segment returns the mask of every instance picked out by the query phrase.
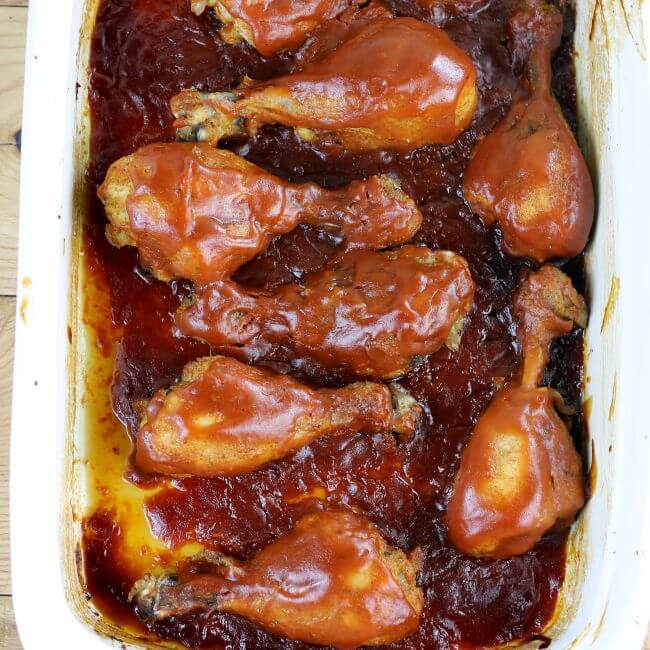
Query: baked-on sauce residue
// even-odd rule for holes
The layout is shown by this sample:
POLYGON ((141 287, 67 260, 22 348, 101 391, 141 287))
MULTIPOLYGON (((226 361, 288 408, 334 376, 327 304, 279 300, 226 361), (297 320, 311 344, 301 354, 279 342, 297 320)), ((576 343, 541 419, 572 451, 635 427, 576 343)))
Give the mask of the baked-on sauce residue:
MULTIPOLYGON (((172 335, 172 314, 189 288, 184 282, 157 282, 139 269, 134 249, 111 247, 104 237, 105 218, 99 201, 95 199, 85 228, 85 319, 94 336, 98 353, 88 369, 88 392, 92 414, 89 460, 93 506, 84 523, 83 551, 86 587, 97 607, 109 617, 129 627, 194 647, 301 648, 305 645, 274 638, 250 623, 227 614, 188 615, 152 623, 146 631, 126 599, 133 581, 152 568, 169 565, 204 547, 245 559, 293 526, 301 516, 326 504, 356 508, 377 525, 389 543, 406 550, 420 546, 424 560, 419 578, 426 600, 419 631, 395 647, 426 649, 471 648, 537 636, 551 615, 565 569, 565 534, 549 534, 531 553, 505 560, 470 559, 454 550, 448 541, 443 518, 462 447, 496 389, 517 365, 511 300, 527 262, 505 255, 498 230, 486 228, 464 203, 459 185, 477 134, 489 131, 504 113, 520 81, 521 67, 511 60, 505 39, 505 22, 519 2, 496 0, 473 17, 433 12, 452 39, 473 58, 478 72, 479 106, 473 126, 449 146, 427 146, 410 153, 379 152, 347 154, 299 142, 289 129, 265 126, 253 140, 231 139, 226 145, 261 166, 292 181, 310 180, 331 188, 374 174, 391 174, 420 206, 425 218, 415 242, 458 252, 468 259, 476 285, 475 302, 458 352, 442 347, 401 381, 425 408, 424 424, 411 441, 400 443, 382 433, 323 438, 289 457, 246 475, 217 479, 154 479, 130 467, 131 446, 123 424, 133 433, 137 418, 133 404, 179 377, 186 362, 209 353, 208 346, 172 335)), ((111 162, 147 143, 173 139, 168 100, 182 89, 226 90, 237 85, 244 75, 261 80, 290 71, 295 62, 289 52, 267 60, 245 45, 224 45, 208 12, 198 18, 191 13, 188 0, 102 0, 92 41, 90 92, 92 135, 88 190, 91 197, 111 162)), ((238 271, 234 278, 251 286, 271 288, 320 268, 335 249, 336 241, 312 227, 303 227, 272 242, 267 252, 238 271)), ((581 441, 582 336, 574 333, 556 341, 543 381, 559 390, 569 406, 578 407, 571 432, 581 441)), ((573 18, 565 14, 565 41, 554 61, 554 91, 573 125, 574 94, 571 49, 573 18)), ((317 386, 337 386, 350 378, 303 365, 292 374, 317 386)), ((392 8, 399 14, 427 18, 413 3, 396 0, 392 8)), ((580 258, 564 266, 580 290, 583 286, 580 258)))

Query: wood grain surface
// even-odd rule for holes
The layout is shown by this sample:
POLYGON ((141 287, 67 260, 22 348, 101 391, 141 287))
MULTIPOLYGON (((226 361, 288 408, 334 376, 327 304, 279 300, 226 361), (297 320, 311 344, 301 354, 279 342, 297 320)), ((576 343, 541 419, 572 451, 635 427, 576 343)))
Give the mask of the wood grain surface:
POLYGON ((9 440, 16 282, 18 197, 20 155, 17 145, 17 135, 20 129, 22 104, 25 35, 28 0, 0 0, 0 650, 19 650, 21 646, 14 621, 11 596, 9 541, 9 440))

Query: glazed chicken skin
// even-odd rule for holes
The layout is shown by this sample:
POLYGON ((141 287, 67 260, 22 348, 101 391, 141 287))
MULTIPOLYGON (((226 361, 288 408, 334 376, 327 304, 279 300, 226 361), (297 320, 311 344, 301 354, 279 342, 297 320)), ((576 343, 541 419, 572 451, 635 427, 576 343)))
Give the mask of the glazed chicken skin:
POLYGON ((205 94, 197 91, 184 91, 171 100, 178 139, 191 140, 196 139, 215 143, 225 136, 243 133, 254 134, 261 125, 278 123, 295 128, 298 135, 304 140, 338 144, 350 150, 363 150, 387 147, 406 150, 428 144, 448 144, 470 125, 477 103, 476 71, 469 57, 455 45, 441 29, 411 18, 378 17, 350 30, 334 50, 305 66, 302 71, 265 82, 246 82, 234 92, 205 94))
POLYGON ((249 561, 241 562, 213 553, 211 559, 203 557, 203 572, 181 571, 177 573, 165 573, 157 577, 146 576, 135 584, 130 596, 137 604, 140 615, 146 618, 163 619, 192 611, 227 612, 246 618, 272 634, 304 642, 341 648, 386 644, 403 639, 416 631, 423 606, 423 595, 416 583, 416 566, 402 551, 387 544, 376 527, 364 518, 349 511, 330 510, 304 516, 294 528, 264 548, 249 561))
POLYGON ((555 258, 576 256, 585 247, 593 221, 594 211, 593 187, 586 163, 558 104, 551 93, 551 56, 559 45, 562 32, 562 16, 556 8, 541 2, 531 2, 528 7, 515 14, 510 25, 513 41, 533 41, 526 68, 529 96, 514 101, 505 117, 488 136, 477 143, 463 178, 464 194, 473 211, 488 225, 497 222, 502 228, 505 248, 511 255, 528 257, 540 262, 555 258))
POLYGON ((271 291, 247 289, 231 281, 223 281, 198 289, 191 300, 180 307, 175 316, 177 327, 181 334, 205 340, 215 350, 254 362, 279 345, 287 345, 294 357, 314 360, 324 367, 382 379, 394 378, 408 371, 415 357, 433 353, 447 341, 452 348, 459 334, 459 327, 472 305, 475 286, 465 259, 448 251, 432 251, 424 247, 406 246, 396 250, 381 252, 354 251, 338 258, 329 268, 308 277, 304 285, 288 284, 271 291))
POLYGON ((421 410, 409 393, 397 384, 355 383, 339 389, 313 389, 288 376, 263 368, 252 367, 228 357, 215 356, 200 359, 185 366, 181 382, 169 389, 158 391, 148 404, 136 440, 136 465, 143 471, 178 476, 217 477, 249 472, 270 461, 279 459, 323 436, 348 434, 360 431, 370 433, 394 431, 406 439, 413 435, 421 410))
POLYGON ((192 10, 199 15, 208 7, 212 7, 222 24, 220 31, 222 38, 229 43, 247 42, 264 56, 272 56, 281 51, 295 48, 301 45, 309 34, 322 23, 337 16, 350 7, 359 4, 358 0, 274 0, 270 2, 261 2, 254 0, 192 0, 192 10))
POLYGON ((313 183, 294 184, 284 181, 229 151, 216 149, 204 143, 160 143, 147 146, 113 163, 98 191, 109 221, 106 231, 109 241, 116 246, 132 245, 138 247, 141 264, 162 281, 183 278, 201 284, 226 278, 265 249, 274 236, 287 233, 301 223, 318 226, 344 238, 346 248, 383 248, 410 240, 420 226, 422 217, 412 200, 401 191, 398 184, 387 176, 374 176, 339 189, 325 189, 313 183))
POLYGON ((561 529, 570 525, 585 499, 581 461, 565 425, 557 412, 565 410, 562 399, 554 389, 538 387, 548 360, 550 344, 555 338, 570 332, 575 325, 585 327, 587 315, 584 300, 574 289, 569 278, 555 267, 545 266, 530 276, 519 290, 515 303, 523 354, 523 365, 516 380, 499 391, 480 418, 463 453, 447 511, 447 520, 451 541, 462 552, 472 556, 504 558, 529 552, 547 531, 561 529))

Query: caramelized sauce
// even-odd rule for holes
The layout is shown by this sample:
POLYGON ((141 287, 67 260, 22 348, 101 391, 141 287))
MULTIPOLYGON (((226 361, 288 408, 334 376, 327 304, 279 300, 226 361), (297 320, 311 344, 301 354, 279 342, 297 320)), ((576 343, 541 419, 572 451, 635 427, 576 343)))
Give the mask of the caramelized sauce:
MULTIPOLYGON (((186 362, 209 353, 208 346, 172 334, 172 315, 189 286, 182 282, 163 284, 140 270, 134 249, 113 249, 104 238, 105 217, 98 200, 88 216, 84 240, 87 282, 86 319, 98 351, 87 375, 93 399, 89 452, 92 506, 84 523, 84 563, 86 588, 98 609, 121 624, 143 629, 126 597, 134 580, 154 565, 169 565, 204 545, 244 559, 292 526, 300 516, 328 504, 355 507, 378 526, 388 542, 407 550, 420 546, 425 560, 418 579, 425 595, 425 607, 418 632, 395 647, 426 649, 469 648, 538 636, 551 614, 564 573, 565 534, 551 534, 527 555, 498 561, 467 558, 450 547, 443 519, 460 452, 480 414, 518 361, 511 302, 526 261, 505 255, 498 230, 486 228, 463 202, 459 184, 477 134, 489 131, 505 111, 520 82, 521 66, 511 59, 505 40, 505 22, 518 3, 513 0, 494 0, 485 11, 470 17, 439 11, 431 17, 473 58, 478 70, 479 106, 473 126, 448 147, 428 146, 408 154, 387 152, 344 154, 298 142, 290 130, 265 126, 252 141, 232 140, 227 145, 255 163, 289 180, 311 180, 332 188, 372 174, 390 173, 418 203, 426 219, 415 241, 458 252, 467 258, 477 285, 475 301, 458 353, 444 348, 426 359, 402 381, 426 409, 425 421, 411 441, 399 445, 388 435, 358 435, 320 440, 289 457, 250 474, 222 479, 161 479, 137 473, 130 465, 131 445, 124 426, 133 434, 138 418, 134 404, 178 378, 186 362), (112 367, 112 414, 107 396, 112 367)), ((297 63, 290 53, 266 60, 246 46, 225 45, 209 12, 198 18, 191 14, 188 0, 102 0, 93 37, 91 63, 92 162, 88 175, 89 192, 94 193, 111 162, 147 143, 173 139, 168 100, 183 88, 222 90, 235 86, 245 74, 259 80, 290 71, 297 63)), ((302 228, 273 242, 267 252, 240 270, 236 279, 257 287, 277 286, 321 267, 336 248, 336 242, 314 229, 302 228)), ((188 615, 150 624, 149 633, 193 647, 274 648, 305 648, 304 644, 277 639, 238 617, 220 613, 209 616, 188 615)), ((555 343, 544 380, 559 390, 569 405, 579 407, 582 382, 582 336, 574 332, 555 343)), ((554 88, 569 119, 573 124, 572 19, 567 16, 564 44, 555 60, 554 88)), ((293 368, 293 375, 320 385, 339 385, 345 377, 332 377, 320 367, 293 368)), ((393 6, 402 15, 429 18, 421 8, 401 0, 393 6)), ((564 266, 580 290, 583 285, 581 259, 564 266)), ((573 419, 572 433, 579 441, 582 425, 580 411, 573 419)))

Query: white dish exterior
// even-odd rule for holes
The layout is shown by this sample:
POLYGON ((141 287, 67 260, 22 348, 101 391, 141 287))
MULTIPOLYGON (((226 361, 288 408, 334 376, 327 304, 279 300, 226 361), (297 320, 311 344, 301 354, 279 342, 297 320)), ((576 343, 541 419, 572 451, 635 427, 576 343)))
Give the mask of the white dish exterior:
MULTIPOLYGON (((629 0, 577 0, 576 63, 582 138, 597 188, 599 200, 597 224, 588 255, 591 319, 587 337, 586 363, 589 424, 597 467, 594 493, 572 534, 567 577, 551 631, 557 650, 641 648, 650 616, 650 439, 646 422, 646 389, 650 387, 650 345, 646 331, 650 323, 650 266, 647 262, 650 225, 647 212, 650 201, 650 63, 646 58, 642 24, 650 27, 650 4, 629 0), (617 280, 620 284, 617 301, 612 299, 617 280)), ((86 10, 84 0, 30 0, 22 147, 19 279, 11 449, 11 544, 14 607, 21 639, 26 650, 54 647, 89 650, 120 642, 98 635, 89 624, 95 620, 80 591, 73 552, 78 526, 75 506, 83 500, 77 475, 84 437, 80 427, 81 392, 74 369, 83 363, 83 337, 67 338, 77 285, 72 272, 75 250, 74 186, 88 132, 85 83, 88 34, 86 29, 79 45, 86 10)))

